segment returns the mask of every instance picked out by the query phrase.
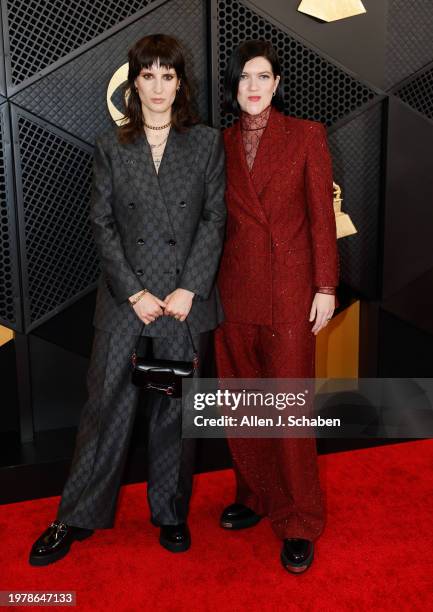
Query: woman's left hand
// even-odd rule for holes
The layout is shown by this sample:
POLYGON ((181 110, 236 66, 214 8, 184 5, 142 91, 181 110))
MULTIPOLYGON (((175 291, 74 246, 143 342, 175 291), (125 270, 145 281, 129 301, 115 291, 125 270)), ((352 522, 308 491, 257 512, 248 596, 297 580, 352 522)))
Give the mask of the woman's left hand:
POLYGON ((311 331, 316 335, 322 329, 327 325, 333 314, 335 307, 335 297, 336 296, 317 292, 314 297, 310 313, 309 322, 313 321, 315 317, 316 319, 315 323, 311 331))
POLYGON ((192 301, 195 293, 185 289, 179 288, 167 295, 164 301, 167 304, 164 310, 164 314, 175 318, 181 321, 185 321, 189 313, 192 306, 192 301))

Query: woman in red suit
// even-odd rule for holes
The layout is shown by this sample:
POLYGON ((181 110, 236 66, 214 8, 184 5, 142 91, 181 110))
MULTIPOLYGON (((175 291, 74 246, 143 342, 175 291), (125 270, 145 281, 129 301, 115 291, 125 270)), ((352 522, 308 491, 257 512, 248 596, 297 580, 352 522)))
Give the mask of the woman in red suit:
MULTIPOLYGON (((282 115, 281 70, 277 56, 269 42, 256 40, 243 43, 232 53, 225 75, 225 101, 228 109, 240 115, 240 120, 224 131, 227 177, 226 201, 228 209, 227 233, 218 282, 226 319, 216 333, 216 361, 219 378, 310 378, 315 376, 315 337, 331 318, 335 307, 335 288, 338 284, 338 262, 333 195, 332 167, 324 124, 282 115)), ((236 502, 224 510, 220 525, 231 530, 254 526, 264 515, 270 519, 274 532, 283 542, 281 557, 284 568, 297 574, 307 569, 313 560, 314 542, 323 530, 324 508, 318 475, 316 443, 314 438, 233 438, 228 440, 232 455, 237 484, 236 502)))

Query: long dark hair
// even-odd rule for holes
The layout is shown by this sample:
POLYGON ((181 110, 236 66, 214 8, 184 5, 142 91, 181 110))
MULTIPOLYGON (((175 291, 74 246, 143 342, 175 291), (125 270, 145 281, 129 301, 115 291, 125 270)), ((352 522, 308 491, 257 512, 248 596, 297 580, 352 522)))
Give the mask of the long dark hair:
POLYGON ((184 131, 200 121, 192 106, 192 96, 190 84, 185 71, 185 62, 183 48, 177 39, 163 34, 156 34, 143 37, 134 44, 128 52, 129 67, 127 84, 125 86, 125 93, 129 88, 129 97, 125 106, 125 116, 128 121, 118 128, 118 138, 120 143, 131 143, 143 132, 143 120, 141 102, 134 83, 143 68, 149 69, 157 62, 166 69, 173 68, 181 82, 180 87, 173 104, 171 118, 173 127, 178 131, 184 131))
POLYGON ((279 110, 283 110, 284 107, 281 74, 281 66, 276 52, 270 41, 260 40, 247 40, 234 49, 228 61, 224 76, 224 91, 223 106, 225 111, 234 114, 239 114, 240 108, 237 99, 239 81, 246 62, 256 57, 263 57, 268 60, 272 67, 274 77, 280 76, 280 80, 275 95, 272 99, 272 104, 279 110))

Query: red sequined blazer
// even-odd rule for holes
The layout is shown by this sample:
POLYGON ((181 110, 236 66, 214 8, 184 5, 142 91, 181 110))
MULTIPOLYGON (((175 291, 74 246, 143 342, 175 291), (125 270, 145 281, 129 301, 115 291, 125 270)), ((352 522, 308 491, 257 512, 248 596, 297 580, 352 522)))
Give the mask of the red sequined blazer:
POLYGON ((267 125, 262 136, 251 173, 248 168, 244 151, 239 121, 224 131, 227 179, 226 198, 228 213, 225 243, 218 280, 226 321, 266 325, 307 320, 316 288, 338 286, 338 260, 335 217, 333 209, 333 189, 332 164, 327 143, 325 126, 318 122, 286 116, 272 108, 267 125))

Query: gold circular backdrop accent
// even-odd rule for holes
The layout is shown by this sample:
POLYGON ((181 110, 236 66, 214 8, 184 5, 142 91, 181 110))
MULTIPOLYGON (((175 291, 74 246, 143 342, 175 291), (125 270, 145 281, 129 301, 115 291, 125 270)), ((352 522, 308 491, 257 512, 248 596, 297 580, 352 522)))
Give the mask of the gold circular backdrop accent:
MULTIPOLYGON (((117 69, 111 78, 108 85, 106 98, 108 110, 112 118, 118 126, 127 121, 123 114, 116 107, 111 100, 111 98, 116 89, 122 85, 127 80, 128 74, 128 63, 125 63, 117 69)), ((125 96, 125 103, 129 96, 129 90, 127 90, 125 96)))

